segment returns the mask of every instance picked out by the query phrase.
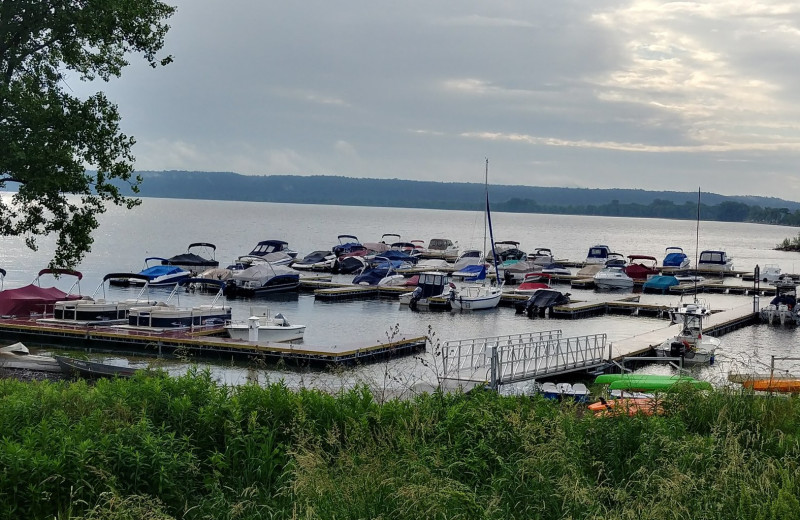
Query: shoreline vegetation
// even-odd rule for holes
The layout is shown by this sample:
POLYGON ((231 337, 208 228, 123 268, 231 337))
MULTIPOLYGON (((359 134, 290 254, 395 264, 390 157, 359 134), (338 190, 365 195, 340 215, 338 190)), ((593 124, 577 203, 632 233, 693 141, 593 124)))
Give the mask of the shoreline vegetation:
POLYGON ((784 241, 777 245, 775 249, 777 250, 793 252, 800 252, 800 232, 796 237, 792 238, 788 238, 784 239, 784 241))
POLYGON ((213 382, 208 372, 191 371, 182 377, 145 377, 87 382, 0 380, 0 518, 58 519, 241 519, 272 518, 495 519, 626 518, 787 519, 800 517, 800 397, 776 398, 738 390, 719 390, 706 393, 685 389, 664 396, 661 416, 594 417, 583 405, 481 391, 464 394, 424 394, 408 399, 382 399, 364 386, 331 394, 315 390, 291 390, 281 383, 230 387, 213 382))

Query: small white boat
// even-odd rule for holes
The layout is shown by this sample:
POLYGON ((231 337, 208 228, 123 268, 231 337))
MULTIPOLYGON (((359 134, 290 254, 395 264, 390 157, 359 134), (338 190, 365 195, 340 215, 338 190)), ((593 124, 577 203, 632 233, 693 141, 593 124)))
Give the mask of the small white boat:
POLYGON ((733 271, 733 258, 723 251, 715 250, 705 250, 700 253, 697 268, 701 271, 707 271, 728 272, 733 271))
POLYGON ((456 287, 450 294, 449 298, 452 309, 457 310, 481 310, 495 308, 498 306, 502 295, 502 286, 495 285, 487 280, 482 281, 484 282, 468 283, 456 287))
POLYGON ((483 263, 483 256, 482 251, 475 249, 471 249, 463 252, 458 258, 454 264, 453 269, 457 272, 468 266, 474 265, 478 265, 483 263))
POLYGON ((596 273, 593 278, 595 285, 598 289, 611 290, 625 290, 632 289, 634 285, 633 279, 628 276, 621 267, 605 267, 596 273))
POLYGON ((611 250, 608 246, 604 245, 595 245, 590 248, 584 263, 587 265, 592 264, 598 264, 605 265, 611 250))
POLYGON ((446 238, 434 238, 429 241, 426 253, 428 255, 435 255, 446 260, 450 260, 452 261, 457 259, 459 255, 459 247, 458 243, 446 238))
POLYGON ((30 354, 29 349, 23 344, 18 342, 8 346, 0 348, 0 368, 53 372, 60 372, 61 370, 57 361, 54 357, 30 354))
POLYGON ((434 271, 420 273, 417 287, 412 291, 400 295, 399 299, 400 305, 408 305, 412 308, 423 307, 428 307, 430 304, 430 299, 436 297, 443 298, 449 295, 451 287, 451 280, 450 275, 444 272, 434 271))
POLYGON ((709 364, 714 362, 716 350, 722 342, 717 338, 703 334, 703 319, 711 315, 710 309, 698 300, 692 303, 682 305, 671 312, 673 320, 679 326, 679 332, 656 347, 656 354, 660 357, 682 357, 684 364, 709 364))
POLYGON ((759 275, 760 281, 773 284, 778 281, 781 277, 781 269, 778 265, 774 264, 765 264, 763 268, 760 268, 759 275))
POLYGON ((299 340, 303 338, 306 325, 292 324, 280 313, 272 316, 269 309, 261 307, 251 307, 249 320, 229 320, 224 326, 231 338, 256 342, 286 342, 299 340))

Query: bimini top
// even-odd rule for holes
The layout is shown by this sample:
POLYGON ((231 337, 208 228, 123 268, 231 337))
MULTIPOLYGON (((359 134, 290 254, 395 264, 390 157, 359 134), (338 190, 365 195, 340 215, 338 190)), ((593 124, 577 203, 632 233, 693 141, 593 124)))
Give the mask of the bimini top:
POLYGON ((288 249, 288 243, 280 240, 265 240, 259 242, 249 254, 249 256, 263 256, 270 253, 283 251, 288 249))
POLYGON ((726 252, 717 250, 705 250, 700 253, 699 262, 707 264, 724 264, 728 263, 729 259, 727 256, 726 252))
POLYGON ((605 245, 595 245, 590 248, 588 253, 587 258, 592 258, 603 259, 607 258, 611 251, 609 247, 605 245))

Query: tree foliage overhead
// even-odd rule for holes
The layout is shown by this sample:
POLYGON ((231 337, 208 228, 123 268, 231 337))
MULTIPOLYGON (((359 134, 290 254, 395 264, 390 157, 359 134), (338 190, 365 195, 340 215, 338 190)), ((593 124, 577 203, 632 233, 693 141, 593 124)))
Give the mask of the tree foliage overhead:
POLYGON ((55 233, 58 242, 50 265, 73 268, 91 248, 93 231, 108 202, 131 208, 140 202, 120 192, 119 183, 130 185, 137 194, 140 177, 134 176, 132 148, 135 140, 121 132, 118 108, 101 91, 83 100, 72 94, 66 82, 76 80, 89 81, 119 77, 130 55, 141 54, 152 67, 169 64, 171 56, 159 57, 169 26, 165 23, 176 8, 156 0, 1 0, 0 5, 0 189, 10 182, 17 183, 18 193, 0 200, 0 235, 24 236, 29 247, 36 250, 38 237, 55 233))

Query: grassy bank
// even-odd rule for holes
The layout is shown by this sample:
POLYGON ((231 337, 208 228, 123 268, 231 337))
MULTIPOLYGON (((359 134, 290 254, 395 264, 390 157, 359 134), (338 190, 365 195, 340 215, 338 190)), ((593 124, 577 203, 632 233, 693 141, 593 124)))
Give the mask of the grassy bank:
POLYGON ((218 386, 204 373, 177 378, 148 378, 84 383, 0 381, 0 518, 197 518, 220 519, 271 518, 382 519, 575 518, 663 519, 670 518, 771 519, 800 517, 800 400, 793 398, 766 398, 745 394, 718 392, 702 397, 690 391, 665 400, 666 415, 602 418, 583 413, 583 408, 534 398, 502 397, 486 392, 465 396, 426 395, 412 400, 377 404, 365 388, 335 396, 313 391, 292 392, 280 385, 228 387, 218 386))

